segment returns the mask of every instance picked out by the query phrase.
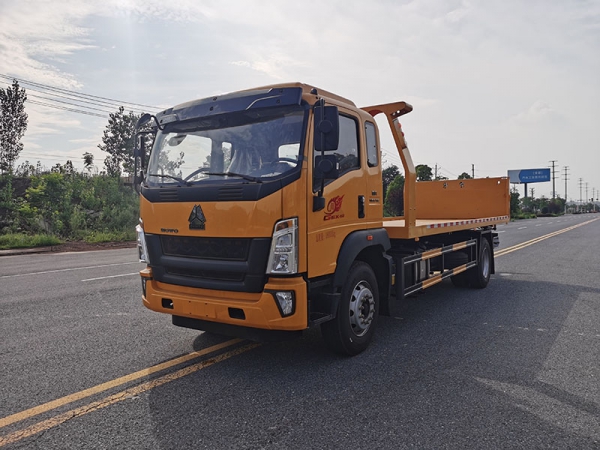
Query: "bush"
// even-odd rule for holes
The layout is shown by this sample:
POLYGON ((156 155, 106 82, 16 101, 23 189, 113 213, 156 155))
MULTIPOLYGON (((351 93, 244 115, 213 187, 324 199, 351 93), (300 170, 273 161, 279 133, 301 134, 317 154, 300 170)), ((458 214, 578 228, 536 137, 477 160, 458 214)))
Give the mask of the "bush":
POLYGON ((384 217, 395 217, 402 216, 404 212, 404 203, 403 190, 405 182, 405 178, 401 173, 389 184, 384 203, 384 217))
MULTIPOLYGON (((70 171, 63 171, 53 168, 53 172, 33 175, 18 185, 23 187, 17 196, 11 179, 0 179, 0 210, 1 216, 0 231, 6 234, 32 237, 38 235, 52 236, 56 240, 90 239, 90 242, 103 242, 113 240, 135 240, 134 230, 138 221, 139 209, 139 198, 132 189, 123 185, 118 177, 110 177, 103 175, 90 177, 70 171)), ((8 241, 17 245, 15 238, 8 241)))

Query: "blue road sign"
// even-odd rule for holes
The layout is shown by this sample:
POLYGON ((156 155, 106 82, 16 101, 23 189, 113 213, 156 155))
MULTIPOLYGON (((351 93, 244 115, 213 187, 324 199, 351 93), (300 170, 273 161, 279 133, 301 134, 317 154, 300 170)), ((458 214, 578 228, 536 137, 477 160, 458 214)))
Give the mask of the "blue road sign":
POLYGON ((551 180, 550 168, 542 168, 538 169, 508 170, 509 181, 512 183, 527 183, 546 182, 551 180))

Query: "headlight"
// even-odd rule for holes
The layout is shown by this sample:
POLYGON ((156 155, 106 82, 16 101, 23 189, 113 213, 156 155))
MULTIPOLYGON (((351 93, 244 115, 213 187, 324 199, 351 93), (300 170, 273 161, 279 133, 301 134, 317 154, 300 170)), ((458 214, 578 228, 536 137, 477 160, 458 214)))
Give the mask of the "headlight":
POLYGON ((148 254, 144 231, 140 225, 136 225, 137 239, 137 244, 139 256, 139 262, 150 264, 150 260, 148 254))
POLYGON ((297 273, 298 267, 298 231, 297 218, 292 218, 279 221, 275 224, 267 269, 267 274, 293 274, 297 273))

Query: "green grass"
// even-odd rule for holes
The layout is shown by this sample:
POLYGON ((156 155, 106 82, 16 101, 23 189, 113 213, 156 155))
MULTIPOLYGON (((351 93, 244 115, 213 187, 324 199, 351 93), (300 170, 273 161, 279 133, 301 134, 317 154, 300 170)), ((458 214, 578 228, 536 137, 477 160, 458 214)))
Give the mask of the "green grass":
POLYGON ((10 249, 39 247, 57 245, 63 243, 58 237, 42 234, 30 235, 18 234, 6 234, 4 235, 0 235, 0 250, 10 249))
POLYGON ((115 242, 130 241, 136 241, 136 234, 134 228, 130 231, 124 232, 93 232, 84 237, 84 241, 88 243, 115 242))
POLYGON ((520 213, 516 214, 511 214, 511 221, 525 219, 533 219, 537 218, 537 215, 533 213, 520 213))

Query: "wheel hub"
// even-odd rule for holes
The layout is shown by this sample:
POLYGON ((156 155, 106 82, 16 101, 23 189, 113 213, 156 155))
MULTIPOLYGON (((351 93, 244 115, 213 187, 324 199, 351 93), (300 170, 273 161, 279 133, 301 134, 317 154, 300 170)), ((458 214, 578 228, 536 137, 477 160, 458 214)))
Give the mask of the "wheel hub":
POLYGON ((490 271, 490 258, 489 253, 485 252, 482 256, 481 267, 481 271, 484 278, 488 278, 490 271))
POLYGON ((373 294, 368 285, 364 281, 358 283, 354 288, 350 302, 350 324, 352 329, 357 336, 362 336, 367 332, 373 320, 375 311, 375 302, 373 294))

